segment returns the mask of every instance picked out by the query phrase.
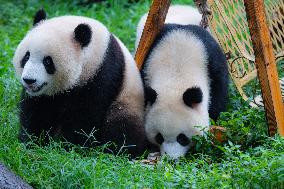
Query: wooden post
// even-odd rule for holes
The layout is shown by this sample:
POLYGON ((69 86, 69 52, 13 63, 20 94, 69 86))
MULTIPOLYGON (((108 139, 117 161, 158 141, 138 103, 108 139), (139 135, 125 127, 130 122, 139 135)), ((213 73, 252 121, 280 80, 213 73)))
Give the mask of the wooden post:
POLYGON ((147 19, 144 28, 138 47, 136 52, 135 59, 137 65, 140 70, 148 52, 156 37, 157 36, 164 25, 165 20, 171 1, 169 0, 153 0, 147 19))
POLYGON ((263 0, 244 0, 244 4, 246 9, 248 23, 251 35, 255 56, 255 62, 257 70, 259 81, 260 81, 264 105, 266 112, 266 116, 268 123, 268 129, 270 136, 274 135, 277 131, 277 127, 281 136, 284 136, 284 108, 280 91, 280 88, 278 76, 272 44, 270 37, 269 29, 267 25, 264 8, 264 4, 263 0))

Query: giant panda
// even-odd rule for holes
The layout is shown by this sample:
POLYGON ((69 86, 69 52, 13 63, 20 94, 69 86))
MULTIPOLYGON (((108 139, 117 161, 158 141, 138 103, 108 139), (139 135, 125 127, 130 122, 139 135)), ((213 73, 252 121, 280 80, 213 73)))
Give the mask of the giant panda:
POLYGON ((144 108, 144 95, 142 82, 139 71, 131 54, 119 39, 108 31, 104 25, 96 20, 79 16, 64 16, 47 19, 44 10, 40 10, 35 15, 33 28, 27 34, 17 47, 13 60, 13 64, 24 88, 20 103, 20 140, 25 142, 30 134, 39 137, 46 136, 44 142, 48 142, 48 138, 58 138, 78 145, 89 147, 113 143, 117 145, 107 145, 106 150, 114 153, 127 149, 131 155, 136 156, 144 153, 146 142, 145 130, 143 126, 144 108))
POLYGON ((221 112, 226 110, 228 87, 228 70, 225 55, 218 44, 207 30, 197 25, 165 24, 161 32, 155 40, 148 53, 143 64, 141 72, 145 88, 146 109, 145 118, 145 126, 146 134, 150 142, 160 147, 160 152, 169 156, 175 159, 185 155, 194 144, 192 137, 197 135, 201 135, 209 129, 210 119, 216 120, 221 112))
MULTIPOLYGON (((196 8, 191 6, 183 5, 171 5, 169 8, 166 18, 165 23, 172 23, 184 25, 192 24, 195 25, 200 25, 201 19, 202 21, 202 16, 196 8)), ((147 19, 148 13, 145 13, 140 19, 137 26, 136 33, 136 38, 135 45, 136 49, 137 49, 144 27, 145 24, 147 19)))

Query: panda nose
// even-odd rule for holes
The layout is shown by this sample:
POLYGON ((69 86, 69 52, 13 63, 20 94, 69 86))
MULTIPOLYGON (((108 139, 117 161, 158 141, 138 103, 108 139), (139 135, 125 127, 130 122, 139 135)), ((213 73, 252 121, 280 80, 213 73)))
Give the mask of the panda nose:
POLYGON ((30 85, 36 82, 36 80, 34 79, 23 78, 23 79, 26 84, 30 85))

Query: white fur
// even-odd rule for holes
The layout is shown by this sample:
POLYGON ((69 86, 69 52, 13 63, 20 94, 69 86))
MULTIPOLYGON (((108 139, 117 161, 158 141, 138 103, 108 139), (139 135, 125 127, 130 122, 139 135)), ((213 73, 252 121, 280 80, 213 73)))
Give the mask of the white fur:
MULTIPOLYGON (((184 25, 192 24, 193 25, 200 25, 201 19, 202 19, 202 15, 200 14, 196 8, 190 6, 182 5, 174 5, 169 8, 165 22, 166 23, 172 23, 184 25)), ((135 45, 136 49, 137 49, 144 27, 148 14, 147 12, 146 14, 142 16, 138 24, 136 32, 136 40, 135 45)))
POLYGON ((62 16, 43 21, 29 32, 21 42, 16 50, 13 62, 17 74, 22 80, 24 76, 30 77, 28 78, 37 80, 40 82, 34 87, 39 87, 42 82, 48 83, 40 92, 31 95, 41 95, 39 94, 53 95, 60 92, 82 84, 92 77, 102 62, 104 53, 106 51, 110 34, 104 25, 93 19, 77 16, 62 16), (80 23, 86 23, 92 28, 92 38, 90 44, 82 49, 78 42, 74 41, 74 30, 80 23), (45 56, 52 56, 56 70, 54 75, 47 76, 45 71, 42 66, 42 61, 45 56), (30 59, 23 69, 19 64, 27 51, 30 51, 30 59))
POLYGON ((167 34, 153 50, 146 64, 145 70, 146 76, 145 81, 147 86, 151 86, 158 94, 156 102, 151 106, 147 106, 146 117, 146 130, 147 136, 151 142, 156 143, 155 136, 160 132, 164 138, 164 142, 161 147, 161 151, 168 154, 173 157, 176 158, 185 154, 191 144, 185 147, 177 144, 177 136, 182 133, 186 135, 189 138, 195 135, 201 135, 203 127, 208 128, 209 126, 209 116, 208 112, 209 96, 209 80, 207 70, 207 54, 203 43, 194 35, 192 33, 181 30, 177 30, 167 34), (200 87, 203 93, 203 101, 195 107, 191 108, 185 105, 183 99, 183 94, 187 89, 193 87, 200 87))
POLYGON ((166 154, 170 157, 174 159, 176 159, 183 155, 185 155, 189 148, 189 144, 188 146, 183 146, 179 144, 179 143, 175 141, 176 142, 166 142, 162 143, 161 147, 160 148, 161 153, 162 155, 166 154))
POLYGON ((129 108, 133 113, 135 112, 143 117, 144 115, 144 96, 142 80, 140 76, 140 74, 132 55, 122 42, 117 38, 116 38, 118 41, 121 47, 123 53, 125 62, 126 62, 125 67, 124 79, 122 89, 120 94, 118 98, 118 102, 119 101, 126 103, 129 108))
POLYGON ((52 79, 53 79, 52 75, 48 74, 47 73, 45 68, 41 61, 38 61, 38 58, 34 57, 34 58, 29 60, 25 65, 25 67, 22 74, 21 79, 23 85, 26 89, 27 93, 28 93, 33 96, 39 95, 44 93, 44 92, 49 89, 46 86, 46 82, 49 81, 49 84, 52 79), (34 79, 37 81, 31 85, 25 84, 27 83, 22 80, 25 79, 34 79))

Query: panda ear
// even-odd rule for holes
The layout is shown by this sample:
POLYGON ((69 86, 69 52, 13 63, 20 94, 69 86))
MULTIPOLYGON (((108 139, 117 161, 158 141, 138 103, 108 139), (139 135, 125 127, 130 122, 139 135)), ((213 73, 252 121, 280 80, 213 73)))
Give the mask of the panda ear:
POLYGON ((145 87, 145 99, 146 103, 149 102, 150 102, 151 105, 156 101, 157 95, 156 91, 150 87, 145 87))
POLYGON ((183 100, 186 105, 192 108, 194 108, 197 104, 202 102, 203 96, 203 94, 200 88, 198 87, 191 87, 193 88, 189 88, 184 92, 183 96, 183 100))
POLYGON ((92 35, 92 31, 89 25, 85 24, 80 24, 75 28, 74 33, 75 34, 74 38, 81 46, 82 48, 86 47, 90 43, 92 35))
POLYGON ((46 19, 46 12, 42 9, 41 9, 37 11, 34 17, 34 19, 33 26, 34 26, 40 22, 41 21, 46 19))

